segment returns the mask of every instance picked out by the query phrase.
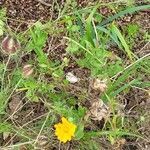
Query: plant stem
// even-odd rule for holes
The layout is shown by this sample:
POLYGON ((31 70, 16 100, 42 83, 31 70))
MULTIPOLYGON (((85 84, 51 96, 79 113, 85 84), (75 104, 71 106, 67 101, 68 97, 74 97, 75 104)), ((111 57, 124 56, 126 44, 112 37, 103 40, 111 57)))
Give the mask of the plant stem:
POLYGON ((3 90, 4 86, 4 80, 6 71, 11 58, 11 55, 9 55, 8 59, 4 68, 4 71, 2 76, 1 85, 1 92, 3 90))

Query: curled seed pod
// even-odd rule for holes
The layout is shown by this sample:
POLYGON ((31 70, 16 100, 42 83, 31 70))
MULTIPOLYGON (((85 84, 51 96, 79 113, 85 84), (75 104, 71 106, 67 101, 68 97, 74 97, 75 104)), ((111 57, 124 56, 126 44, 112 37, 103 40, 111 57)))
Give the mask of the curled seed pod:
POLYGON ((11 37, 11 36, 7 36, 3 39, 2 44, 2 49, 5 54, 12 54, 16 53, 17 50, 20 49, 20 44, 18 40, 11 37))
POLYGON ((33 71, 34 71, 32 65, 28 64, 23 67, 23 71, 22 72, 24 77, 27 78, 31 75, 32 75, 33 71))
POLYGON ((103 80, 103 81, 99 79, 94 79, 93 82, 92 88, 95 90, 97 90, 101 92, 104 92, 105 91, 107 87, 106 82, 106 80, 103 80))

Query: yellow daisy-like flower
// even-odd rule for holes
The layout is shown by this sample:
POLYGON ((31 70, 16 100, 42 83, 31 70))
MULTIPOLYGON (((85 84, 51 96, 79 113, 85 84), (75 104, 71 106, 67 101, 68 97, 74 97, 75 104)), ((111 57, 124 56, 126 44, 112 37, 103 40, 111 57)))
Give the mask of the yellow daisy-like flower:
POLYGON ((66 142, 71 140, 72 137, 74 137, 74 134, 77 127, 76 125, 68 121, 66 118, 62 117, 62 123, 59 123, 54 125, 55 129, 55 134, 60 141, 64 143, 66 143, 66 142))

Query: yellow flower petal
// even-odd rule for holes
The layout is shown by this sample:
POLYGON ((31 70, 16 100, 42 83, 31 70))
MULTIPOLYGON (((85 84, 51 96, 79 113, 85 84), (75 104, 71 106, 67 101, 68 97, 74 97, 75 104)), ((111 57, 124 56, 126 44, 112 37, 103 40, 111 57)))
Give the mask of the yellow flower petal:
POLYGON ((77 127, 76 125, 68 121, 66 118, 62 117, 62 123, 59 123, 54 125, 55 129, 55 135, 57 136, 58 140, 59 140, 64 143, 66 143, 66 142, 71 140, 72 138, 73 136, 74 138, 74 134, 77 127))

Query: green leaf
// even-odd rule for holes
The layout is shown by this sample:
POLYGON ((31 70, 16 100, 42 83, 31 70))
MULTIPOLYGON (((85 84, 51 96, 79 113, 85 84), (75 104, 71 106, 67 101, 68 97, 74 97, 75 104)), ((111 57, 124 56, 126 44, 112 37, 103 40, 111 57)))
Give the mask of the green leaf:
POLYGON ((118 73, 119 72, 123 70, 123 68, 122 61, 118 60, 118 61, 113 62, 115 63, 111 62, 110 63, 106 65, 105 69, 103 71, 107 76, 111 77, 118 73))
POLYGON ((75 134, 75 138, 78 140, 80 140, 84 135, 84 126, 85 125, 81 124, 77 127, 77 130, 75 134))
POLYGON ((118 48, 122 48, 122 46, 121 46, 119 41, 117 37, 115 36, 116 34, 111 33, 110 30, 107 29, 103 27, 99 27, 99 25, 97 28, 98 30, 103 32, 107 34, 107 35, 111 37, 111 39, 120 47, 118 48))
POLYGON ((62 69, 60 68, 58 69, 57 69, 52 73, 52 77, 53 76, 57 78, 62 78, 64 75, 64 73, 62 69))
POLYGON ((10 132, 11 130, 11 125, 7 123, 0 123, 0 133, 6 132, 10 132))
POLYGON ((134 86, 136 86, 140 88, 150 88, 150 82, 146 81, 148 82, 139 82, 141 81, 134 83, 134 86))
POLYGON ((107 19, 103 21, 99 24, 96 26, 102 26, 107 24, 118 18, 123 16, 127 14, 132 14, 136 12, 137 11, 144 10, 145 9, 149 9, 150 7, 150 5, 145 5, 141 6, 136 6, 125 9, 126 10, 121 11, 113 16, 108 17, 107 19))
MULTIPOLYGON (((100 63, 102 64, 103 62, 94 55, 90 50, 86 48, 76 41, 68 37, 63 37, 66 39, 72 42, 77 45, 87 53, 88 53, 92 56, 95 58, 93 59, 95 59, 100 63)), ((87 43, 85 44, 89 43, 90 44, 88 41, 84 41, 87 43)))
POLYGON ((5 23, 4 23, 6 19, 6 9, 0 9, 0 36, 2 36, 4 32, 5 27, 4 29, 4 27, 5 23))
POLYGON ((110 136, 109 135, 121 137, 122 136, 126 136, 137 137, 144 140, 146 139, 140 135, 132 133, 132 132, 125 131, 119 130, 115 131, 117 130, 112 130, 114 131, 92 131, 85 133, 85 137, 87 138, 97 136, 95 137, 100 136, 104 136, 104 135, 108 136, 106 135, 110 136))
POLYGON ((37 56, 38 62, 41 64, 48 64, 48 62, 49 62, 47 57, 45 53, 43 52, 43 48, 45 45, 48 37, 48 33, 43 30, 42 25, 39 21, 39 23, 36 23, 33 29, 32 27, 30 30, 31 38, 27 46, 27 49, 31 51, 32 50, 34 50, 37 56))
POLYGON ((85 30, 86 28, 85 36, 87 41, 89 42, 94 46, 95 33, 92 23, 93 16, 95 13, 97 9, 97 6, 95 7, 94 8, 91 12, 86 21, 85 30))
POLYGON ((111 92, 109 96, 112 97, 114 97, 121 92, 130 86, 135 84, 140 80, 137 79, 135 79, 126 84, 121 87, 115 91, 111 92))
POLYGON ((115 138, 111 135, 108 136, 109 139, 111 144, 114 145, 115 141, 115 138))
POLYGON ((39 99, 37 95, 36 97, 36 94, 34 90, 28 90, 26 93, 26 98, 33 102, 39 102, 39 99))
POLYGON ((4 31, 4 23, 1 19, 0 21, 0 36, 2 36, 4 31))
POLYGON ((112 27, 112 32, 117 35, 117 36, 121 43, 124 48, 125 52, 126 52, 130 60, 132 60, 132 55, 134 55, 130 49, 129 48, 129 47, 126 42, 123 36, 117 27, 113 24, 112 27))
POLYGON ((5 20, 6 18, 6 12, 7 12, 5 8, 1 8, 3 9, 0 9, 0 20, 5 20))
POLYGON ((7 98, 7 96, 4 91, 1 91, 0 94, 0 114, 4 114, 5 113, 5 109, 7 104, 5 103, 7 98))
POLYGON ((31 90, 32 88, 32 90, 37 89, 39 88, 39 84, 36 80, 32 78, 29 78, 23 81, 24 87, 31 90))
POLYGON ((139 30, 139 26, 136 24, 129 24, 127 28, 128 36, 133 38, 136 37, 137 34, 139 30))
POLYGON ((73 53, 75 53, 79 51, 79 46, 78 45, 73 43, 74 42, 69 42, 68 47, 66 49, 67 52, 75 54, 73 53))

